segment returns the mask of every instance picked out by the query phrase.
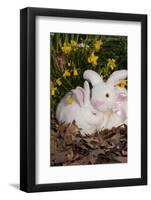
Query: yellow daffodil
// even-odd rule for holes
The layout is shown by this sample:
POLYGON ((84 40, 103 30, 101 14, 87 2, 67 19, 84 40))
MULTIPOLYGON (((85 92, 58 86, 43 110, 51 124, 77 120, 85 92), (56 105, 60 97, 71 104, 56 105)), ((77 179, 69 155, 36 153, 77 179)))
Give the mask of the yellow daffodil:
POLYGON ((70 53, 72 49, 70 45, 69 44, 65 42, 63 47, 61 47, 62 51, 66 54, 69 54, 70 53))
POLYGON ((88 57, 88 63, 91 63, 93 65, 97 65, 97 62, 98 56, 95 56, 94 53, 90 53, 92 54, 88 57))
POLYGON ((68 96, 67 99, 68 104, 72 104, 74 101, 72 97, 73 96, 68 96))
POLYGON ((71 47, 74 48, 77 46, 77 42, 73 40, 71 40, 71 47))
POLYGON ((117 64, 116 66, 116 60, 114 59, 110 59, 110 58, 106 61, 108 61, 107 66, 108 67, 112 69, 112 70, 116 68, 117 64))
POLYGON ((121 82, 115 85, 115 87, 119 87, 124 88, 127 86, 127 80, 122 80, 121 82))
POLYGON ((71 63, 69 61, 68 64, 69 68, 71 65, 71 63))
POLYGON ((122 80, 120 86, 120 87, 125 88, 127 85, 127 80, 122 80))
POLYGON ((78 76, 78 72, 77 68, 74 67, 73 74, 74 76, 78 76))
POLYGON ((63 74, 64 79, 65 78, 71 76, 71 72, 70 74, 69 70, 65 70, 63 74))
POLYGON ((95 49, 96 50, 100 50, 100 47, 101 49, 103 44, 102 40, 97 40, 94 45, 95 49))
POLYGON ((51 96, 55 96, 55 92, 57 89, 58 88, 53 86, 55 85, 52 83, 51 84, 51 96))
POLYGON ((61 77, 60 79, 59 77, 56 81, 56 82, 60 87, 62 84, 61 77))

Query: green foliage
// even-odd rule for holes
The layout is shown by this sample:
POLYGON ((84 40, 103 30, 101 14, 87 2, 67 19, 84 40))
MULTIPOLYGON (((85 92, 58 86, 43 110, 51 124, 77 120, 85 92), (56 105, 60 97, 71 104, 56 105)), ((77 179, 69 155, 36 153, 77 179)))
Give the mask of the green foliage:
POLYGON ((51 53, 50 51, 51 59, 51 109, 54 114, 57 104, 64 95, 72 89, 78 86, 83 86, 83 72, 88 69, 95 70, 97 72, 106 80, 114 70, 121 69, 127 69, 127 36, 115 36, 93 35, 73 34, 55 33, 51 33, 50 38, 51 53))

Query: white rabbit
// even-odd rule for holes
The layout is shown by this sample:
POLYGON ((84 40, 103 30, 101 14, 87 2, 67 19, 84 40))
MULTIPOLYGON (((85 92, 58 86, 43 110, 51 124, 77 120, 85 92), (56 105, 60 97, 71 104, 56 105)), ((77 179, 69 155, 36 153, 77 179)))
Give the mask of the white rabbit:
POLYGON ((113 72, 109 78, 106 82, 104 81, 103 80, 99 74, 92 70, 86 70, 83 75, 84 79, 88 80, 92 85, 92 87, 91 102, 94 108, 101 112, 104 112, 104 121, 100 126, 98 129, 99 131, 103 129, 103 128, 107 128, 109 129, 113 127, 116 127, 126 122, 127 120, 127 90, 125 89, 114 87, 120 82, 127 77, 127 70, 120 70, 113 72))
POLYGON ((86 80, 84 83, 84 89, 81 87, 75 87, 77 88, 72 90, 64 96, 59 103, 57 107, 56 113, 56 117, 59 123, 64 123, 66 124, 71 123, 75 120, 76 123, 79 128, 81 128, 81 134, 83 135, 87 134, 91 134, 95 133, 99 124, 105 119, 103 119, 103 115, 100 111, 99 113, 95 108, 94 109, 90 102, 90 91, 89 84, 86 80), (70 105, 68 102, 68 98, 72 98, 74 100, 73 101, 70 105))
POLYGON ((128 110, 127 105, 127 90, 123 88, 117 88, 117 98, 115 104, 114 103, 112 110, 111 108, 111 113, 107 124, 107 128, 110 129, 113 127, 115 127, 119 126, 123 124, 127 124, 127 108, 128 110))

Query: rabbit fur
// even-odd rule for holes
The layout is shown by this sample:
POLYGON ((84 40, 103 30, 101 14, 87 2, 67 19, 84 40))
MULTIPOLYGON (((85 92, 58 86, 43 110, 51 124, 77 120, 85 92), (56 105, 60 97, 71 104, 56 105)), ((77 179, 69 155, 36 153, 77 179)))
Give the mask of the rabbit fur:
POLYGON ((114 87, 120 82, 127 77, 127 70, 119 70, 112 73, 106 82, 104 81, 103 80, 99 74, 92 70, 86 70, 83 75, 84 79, 88 80, 92 85, 91 98, 91 102, 94 108, 99 111, 104 113, 103 118, 104 116, 104 120, 102 124, 101 122, 99 128, 98 126, 98 131, 99 131, 106 128, 111 129, 112 127, 116 127, 124 123, 127 123, 127 90, 124 88, 114 87))
POLYGON ((102 112, 98 111, 91 105, 90 98, 90 89, 89 84, 86 80, 84 83, 84 88, 80 87, 77 87, 69 92, 62 98, 57 107, 56 112, 56 117, 58 121, 60 124, 62 123, 66 124, 71 123, 74 121, 75 121, 77 126, 81 129, 80 131, 82 135, 89 134, 93 134, 97 130, 99 126, 104 120, 102 112), (72 104, 70 104, 68 103, 68 99, 70 96, 73 100, 72 104))

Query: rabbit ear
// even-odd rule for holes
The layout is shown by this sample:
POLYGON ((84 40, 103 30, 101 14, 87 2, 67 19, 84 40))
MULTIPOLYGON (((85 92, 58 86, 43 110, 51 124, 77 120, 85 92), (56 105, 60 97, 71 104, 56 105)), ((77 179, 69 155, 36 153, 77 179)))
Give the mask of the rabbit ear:
POLYGON ((101 82, 103 81, 100 75, 94 71, 92 70, 86 70, 83 75, 83 78, 89 81, 92 85, 93 86, 99 83, 103 83, 101 82))
POLYGON ((107 83, 113 84, 117 84, 121 82, 121 80, 125 79, 127 76, 127 70, 120 70, 116 71, 112 73, 107 81, 107 83))
POLYGON ((89 103, 90 99, 90 87, 88 81, 85 81, 84 84, 85 98, 84 97, 85 103, 89 103))
POLYGON ((77 102, 81 107, 84 103, 84 97, 85 93, 83 88, 79 87, 76 87, 76 89, 72 90, 73 94, 73 97, 77 102))

